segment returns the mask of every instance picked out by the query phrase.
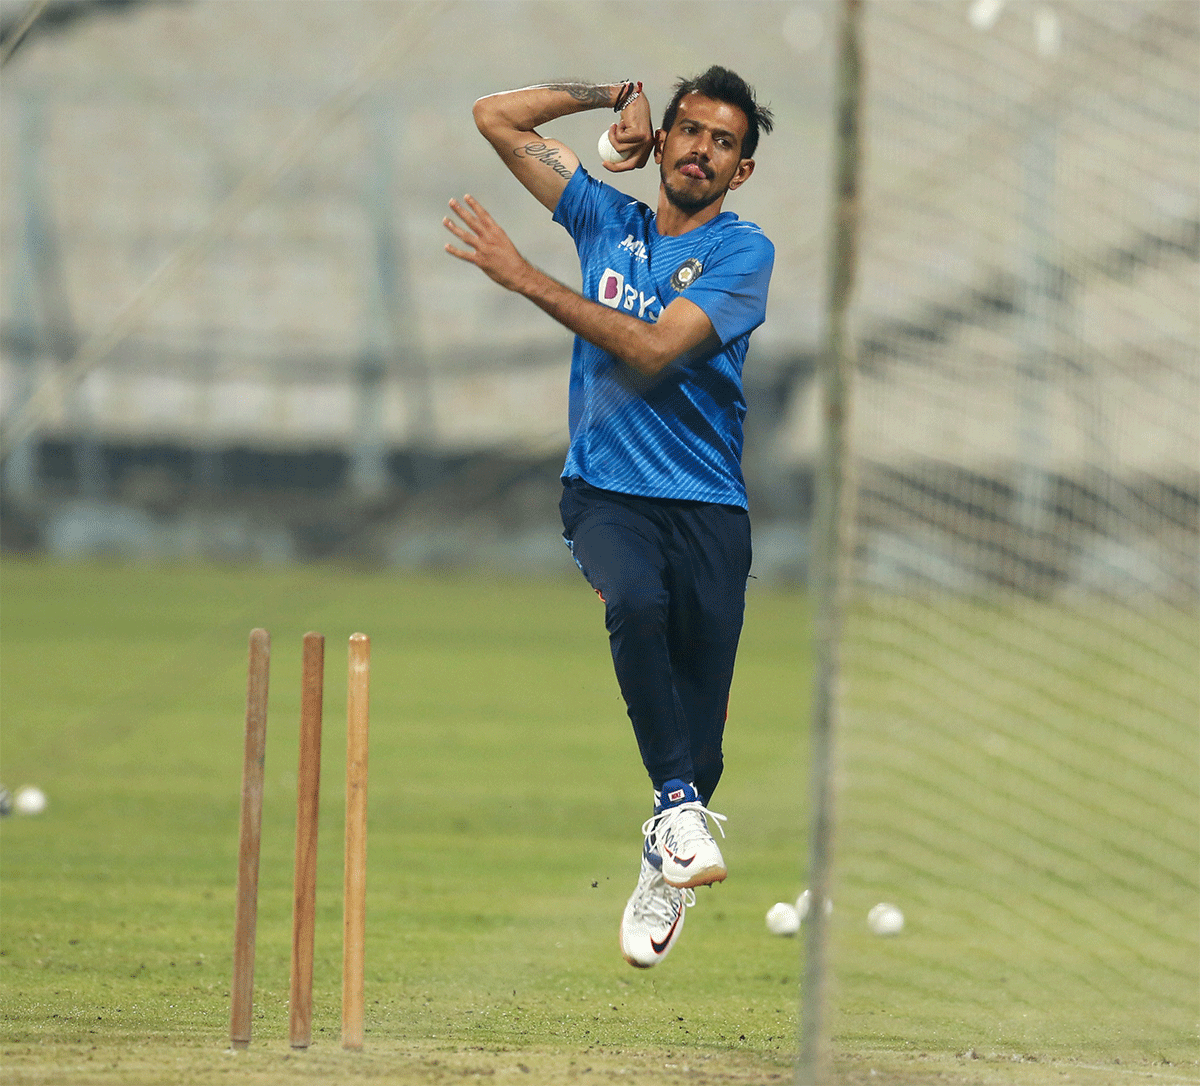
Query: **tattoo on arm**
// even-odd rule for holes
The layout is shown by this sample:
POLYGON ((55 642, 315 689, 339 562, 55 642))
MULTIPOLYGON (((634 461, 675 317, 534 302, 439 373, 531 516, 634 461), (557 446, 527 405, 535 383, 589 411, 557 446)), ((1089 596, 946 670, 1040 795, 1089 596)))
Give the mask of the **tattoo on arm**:
POLYGON ((544 85, 544 89, 562 91, 568 94, 575 100, 587 105, 598 107, 612 105, 612 88, 608 86, 580 83, 554 83, 544 85))
POLYGON ((541 141, 534 141, 513 149, 514 156, 518 158, 526 158, 538 161, 545 165, 565 179, 569 180, 573 172, 559 159, 559 148, 551 147, 541 141))

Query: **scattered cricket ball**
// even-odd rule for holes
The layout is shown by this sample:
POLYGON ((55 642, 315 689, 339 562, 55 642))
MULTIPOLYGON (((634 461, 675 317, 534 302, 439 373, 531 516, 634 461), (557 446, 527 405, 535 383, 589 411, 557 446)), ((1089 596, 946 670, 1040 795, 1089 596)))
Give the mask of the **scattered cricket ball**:
POLYGON ((884 902, 876 905, 869 911, 867 921, 870 929, 875 935, 886 936, 898 934, 904 927, 904 917, 902 911, 893 904, 884 902))
MULTIPOLYGON (((799 897, 796 902, 796 909, 801 919, 805 919, 809 914, 811 902, 811 893, 807 888, 799 897)), ((824 912, 827 916, 831 914, 833 906, 831 900, 826 900, 824 912)))
POLYGON ((787 902, 777 902, 766 912, 766 926, 772 934, 780 936, 790 936, 795 934, 801 926, 801 919, 795 907, 787 902))
POLYGON ((42 813, 47 808, 47 798, 44 792, 35 786, 27 785, 17 789, 13 797, 13 808, 17 813, 25 815, 34 815, 42 813))

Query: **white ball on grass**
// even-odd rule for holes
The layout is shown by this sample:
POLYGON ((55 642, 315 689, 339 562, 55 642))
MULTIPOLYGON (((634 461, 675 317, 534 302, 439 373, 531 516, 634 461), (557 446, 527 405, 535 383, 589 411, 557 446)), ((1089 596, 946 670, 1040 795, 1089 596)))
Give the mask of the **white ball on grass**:
POLYGON ((894 904, 883 902, 874 906, 868 913, 868 926, 875 935, 886 936, 898 934, 903 928, 905 923, 902 911, 894 904))
MULTIPOLYGON (((796 908, 802 920, 808 916, 811 905, 811 891, 806 889, 799 897, 796 902, 796 908)), ((826 900, 824 909, 826 916, 831 915, 833 906, 831 900, 826 900)))
POLYGON ((39 788, 27 785, 18 789, 13 796, 13 807, 17 813, 27 815, 34 815, 42 813, 47 807, 47 798, 44 792, 39 788))
POLYGON ((795 934, 801 926, 801 920, 798 912, 794 906, 785 902, 777 902, 766 912, 766 926, 772 934, 782 936, 790 936, 795 934))

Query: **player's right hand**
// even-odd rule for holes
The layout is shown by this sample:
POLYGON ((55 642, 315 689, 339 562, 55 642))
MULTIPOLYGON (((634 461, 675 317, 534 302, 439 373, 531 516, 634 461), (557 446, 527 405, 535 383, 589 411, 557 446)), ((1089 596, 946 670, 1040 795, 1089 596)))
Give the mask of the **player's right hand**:
POLYGON ((654 147, 654 134, 650 106, 643 92, 622 112, 618 120, 609 129, 609 139, 614 149, 622 153, 632 152, 627 159, 615 163, 603 162, 604 168, 613 172, 621 172, 642 168, 647 162, 654 147))

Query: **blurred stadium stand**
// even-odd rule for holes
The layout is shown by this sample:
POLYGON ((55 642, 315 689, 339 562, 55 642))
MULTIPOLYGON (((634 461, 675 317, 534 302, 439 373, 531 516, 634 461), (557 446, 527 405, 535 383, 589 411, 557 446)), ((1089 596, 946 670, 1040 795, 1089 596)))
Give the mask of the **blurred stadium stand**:
MULTIPOLYGON (((570 242, 506 176, 470 121, 470 103, 480 94, 552 74, 535 59, 511 60, 549 13, 576 45, 553 68, 607 78, 579 31, 611 20, 612 10, 564 10, 531 3, 438 9, 428 40, 400 57, 348 118, 219 242, 203 265, 76 387, 66 382, 34 439, 7 459, 5 478, 5 544, 77 552, 172 549, 421 561, 450 560, 487 537, 518 536, 505 553, 529 555, 528 536, 549 540, 554 561, 557 474, 565 444, 565 378, 570 339, 564 331, 442 254, 444 201, 470 187, 488 200, 533 260, 572 281, 570 242), (467 37, 476 43, 467 66, 457 65, 467 37)), ((113 321, 158 269, 205 226, 233 186, 345 85, 407 4, 200 3, 97 7, 89 19, 41 16, 5 71, 3 260, 5 265, 2 410, 9 423, 35 387, 58 380, 85 337, 113 321)), ((707 53, 659 73, 662 84, 710 57, 707 53)), ((7 27, 27 5, 5 5, 7 27)), ((636 186, 654 192, 648 174, 636 186)))
MULTIPOLYGON (((629 5, 514 2, 463 5, 195 0, 182 3, 49 4, 3 69, 0 253, 3 273, 0 409, 8 426, 48 381, 53 409, 4 461, 3 545, 69 554, 136 553, 287 560, 331 556, 380 562, 562 564, 556 519, 570 336, 543 315, 442 254, 445 200, 468 190, 483 198, 531 260, 570 284, 578 279, 569 240, 507 176, 471 123, 470 102, 487 91, 553 78, 644 78, 658 111, 675 77, 721 61, 744 72, 776 110, 779 129, 762 143, 756 177, 726 206, 762 224, 779 248, 768 322, 756 335, 746 374, 751 409, 746 456, 763 575, 803 576, 817 423, 812 373, 821 333, 830 145, 830 5, 713 3, 640 5, 643 21, 689 29, 628 51, 629 5), (70 359, 212 221, 234 188, 346 85, 399 18, 428 16, 344 120, 216 240, 204 262, 78 383, 65 377, 70 359)), ((1040 427, 1071 435, 1035 466, 1065 492, 1090 454, 1080 397, 1118 398, 1127 417, 1147 419, 1112 436, 1118 473, 1179 494, 1181 531, 1195 533, 1197 392, 1196 5, 1061 0, 1062 56, 1048 65, 1023 19, 1002 20, 985 35, 970 25, 967 2, 868 4, 869 154, 860 291, 860 427, 868 477, 877 464, 910 483, 935 462, 941 502, 960 503, 982 486, 1018 502, 1029 426, 1021 404, 1036 401, 1040 427), (1051 220, 1037 197, 1047 147, 1071 189, 1051 220), (1118 158, 1144 180, 1141 200, 1110 181, 1118 158), (930 413, 952 394, 968 443, 930 413), (1055 259, 1045 259, 1036 238, 1053 232, 1055 259)), ((590 162, 598 115, 562 120, 556 131, 590 162)), ((655 179, 641 174, 618 185, 651 200, 655 179)), ((4 0, 6 33, 29 6, 4 0)), ((888 538, 886 501, 867 517, 888 538)))

